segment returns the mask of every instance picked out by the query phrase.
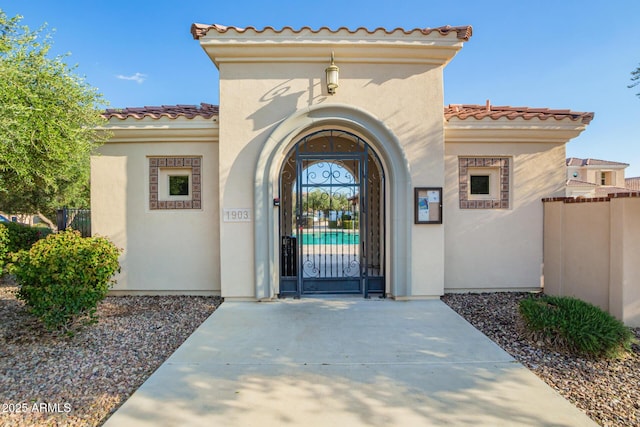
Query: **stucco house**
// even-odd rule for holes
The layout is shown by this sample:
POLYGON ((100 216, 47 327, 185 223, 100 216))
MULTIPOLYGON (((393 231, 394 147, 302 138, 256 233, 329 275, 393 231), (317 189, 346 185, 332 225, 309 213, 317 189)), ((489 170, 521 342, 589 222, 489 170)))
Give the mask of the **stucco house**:
POLYGON ((628 192, 629 190, 625 177, 625 170, 630 164, 619 162, 588 158, 585 159, 572 157, 566 159, 567 170, 567 187, 566 196, 571 197, 604 197, 610 194, 628 192))
POLYGON ((279 297, 330 294, 382 295, 400 299, 432 298, 447 292, 495 290, 538 290, 542 287, 543 217, 542 198, 564 196, 566 181, 566 143, 580 134, 593 118, 593 113, 536 108, 462 104, 443 106, 443 72, 473 33, 470 26, 406 30, 246 28, 193 24, 191 32, 219 71, 219 105, 142 107, 105 111, 112 138, 92 160, 92 232, 108 236, 122 249, 122 272, 113 293, 144 293, 219 294, 229 300, 267 300, 279 297))

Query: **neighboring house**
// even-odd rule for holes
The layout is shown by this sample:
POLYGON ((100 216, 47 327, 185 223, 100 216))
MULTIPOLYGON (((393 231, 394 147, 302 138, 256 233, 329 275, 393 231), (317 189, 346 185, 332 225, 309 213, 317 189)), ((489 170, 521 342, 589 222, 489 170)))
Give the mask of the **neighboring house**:
POLYGON ((628 190, 635 191, 640 191, 640 177, 633 177, 631 178, 625 178, 625 186, 628 190))
POLYGON ((539 290, 542 285, 543 213, 541 198, 565 195, 565 144, 586 129, 594 114, 537 108, 484 105, 443 105, 443 69, 471 37, 471 26, 409 30, 262 29, 193 24, 191 32, 219 71, 220 105, 142 107, 105 111, 112 138, 92 160, 92 232, 108 236, 124 250, 115 293, 163 293, 220 294, 228 300, 267 300, 281 296, 302 296, 314 294, 382 294, 399 299, 434 298, 446 292, 497 290, 539 290), (330 229, 327 221, 305 221, 304 214, 315 210, 309 196, 320 191, 330 207, 347 198, 353 211, 340 230, 330 229))
POLYGON ((625 179, 625 170, 630 164, 589 158, 584 159, 572 157, 566 159, 567 173, 566 196, 571 197, 605 197, 609 194, 627 192, 629 191, 625 179))

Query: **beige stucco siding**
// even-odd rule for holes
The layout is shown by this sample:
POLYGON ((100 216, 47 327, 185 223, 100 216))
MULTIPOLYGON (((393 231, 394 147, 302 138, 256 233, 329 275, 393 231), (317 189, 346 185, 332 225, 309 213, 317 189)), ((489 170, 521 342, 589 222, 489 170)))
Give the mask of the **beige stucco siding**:
POLYGON ((458 143, 446 142, 445 153, 446 170, 444 220, 446 237, 445 244, 445 291, 499 289, 532 289, 541 287, 543 246, 543 217, 542 198, 564 195, 565 173, 564 169, 565 155, 564 144, 548 143, 503 142, 497 143, 458 143), (510 205, 508 209, 461 209, 459 202, 459 178, 458 157, 495 156, 510 158, 510 205))
POLYGON ((640 327, 640 268, 637 261, 640 256, 640 197, 636 194, 619 197, 577 200, 571 199, 558 199, 544 202, 545 222, 545 251, 544 258, 545 292, 552 295, 565 295, 579 298, 608 311, 629 326, 640 327))
POLYGON ((122 273, 117 277, 118 283, 114 288, 115 292, 206 294, 220 293, 218 228, 219 216, 218 189, 218 161, 217 144, 212 142, 148 143, 127 142, 123 143, 108 143, 100 148, 100 155, 92 157, 92 229, 94 234, 108 236, 124 251, 121 257, 122 273), (202 158, 202 209, 149 210, 149 156, 198 156, 202 158))
POLYGON ((611 255, 609 309, 611 313, 629 325, 640 327, 640 265, 638 261, 640 257, 640 197, 633 198, 615 198, 611 200, 611 255))
POLYGON ((574 203, 565 205, 563 225, 565 236, 582 236, 578 238, 565 238, 563 244, 564 264, 563 262, 564 277, 572 280, 564 280, 562 284, 562 294, 579 297, 592 302, 604 310, 609 310, 608 292, 607 285, 610 273, 610 260, 609 256, 610 238, 610 207, 608 203, 574 203))
MULTIPOLYGON (((220 112, 220 184, 221 208, 252 208, 255 170, 261 149, 277 125, 297 111, 317 105, 338 104, 366 111, 392 132, 400 143, 409 162, 412 185, 417 186, 442 186, 444 171, 443 161, 442 82, 441 68, 432 65, 380 64, 340 64, 340 86, 335 96, 328 96, 323 85, 324 64, 310 63, 293 64, 279 63, 244 64, 222 63, 220 67, 220 100, 224 107, 220 112)), ((236 297, 251 297, 255 294, 254 265, 248 254, 253 254, 254 236, 251 224, 228 223, 220 222, 221 247, 226 248, 221 255, 223 296, 236 297)), ((407 287, 412 296, 441 294, 443 289, 444 231, 442 226, 422 226, 412 228, 412 281, 407 287)), ((327 123, 325 127, 348 125, 348 114, 341 122, 327 123)), ((400 191, 390 182, 390 191, 400 191)), ((276 290, 278 284, 271 284, 276 290)), ((375 141, 367 141, 375 146, 375 141)))

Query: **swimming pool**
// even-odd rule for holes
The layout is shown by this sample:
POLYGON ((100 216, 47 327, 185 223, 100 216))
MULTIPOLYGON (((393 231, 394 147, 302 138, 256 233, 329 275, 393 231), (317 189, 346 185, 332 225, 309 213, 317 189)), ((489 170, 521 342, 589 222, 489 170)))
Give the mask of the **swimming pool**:
POLYGON ((306 245, 328 245, 359 244, 359 233, 355 232, 336 230, 338 231, 318 231, 314 232, 310 231, 304 231, 302 234, 302 243, 306 245))

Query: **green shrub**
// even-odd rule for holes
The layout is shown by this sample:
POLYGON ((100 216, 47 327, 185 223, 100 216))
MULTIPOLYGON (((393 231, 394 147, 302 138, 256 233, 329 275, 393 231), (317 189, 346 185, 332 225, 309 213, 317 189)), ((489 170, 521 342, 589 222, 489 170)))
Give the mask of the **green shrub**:
POLYGON ((50 234, 51 234, 51 229, 40 227, 32 227, 28 225, 12 222, 4 224, 6 225, 8 232, 8 253, 17 252, 21 250, 29 250, 34 243, 50 234))
POLYGON ((20 251, 14 258, 14 264, 11 269, 20 287, 17 297, 26 303, 31 313, 40 318, 47 329, 69 331, 80 319, 86 319, 90 322, 95 321, 97 304, 105 297, 113 283, 112 277, 119 269, 118 259, 120 251, 108 239, 100 237, 82 238, 79 232, 71 230, 51 235, 33 245, 29 251, 20 251))
POLYGON ((343 220, 342 223, 342 228, 345 229, 351 230, 356 229, 360 226, 359 225, 358 221, 352 220, 343 220))
POLYGON ((577 299, 568 297, 542 296, 542 297, 525 299, 520 302, 519 309, 527 329, 534 339, 548 343, 555 347, 587 355, 596 356, 615 357, 629 349, 634 339, 632 332, 619 321, 606 312, 593 305, 577 299))
POLYGON ((336 220, 329 220, 328 223, 328 228, 333 229, 334 229, 338 228, 336 220))
POLYGON ((0 276, 2 276, 3 272, 4 265, 6 262, 8 254, 8 246, 9 240, 8 229, 4 224, 0 223, 0 276))

